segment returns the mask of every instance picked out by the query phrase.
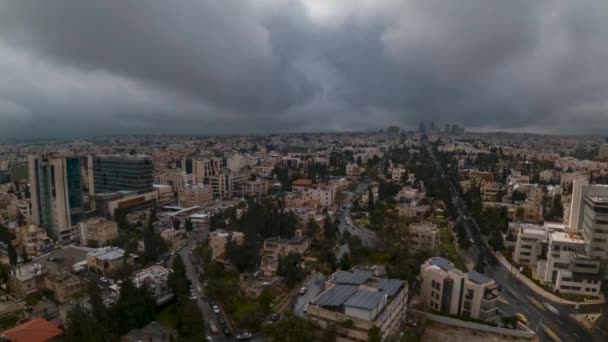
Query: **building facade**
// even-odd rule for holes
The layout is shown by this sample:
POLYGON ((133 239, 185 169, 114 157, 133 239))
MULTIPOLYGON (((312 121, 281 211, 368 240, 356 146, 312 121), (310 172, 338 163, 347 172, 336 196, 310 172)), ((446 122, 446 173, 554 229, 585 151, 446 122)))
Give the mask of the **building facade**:
POLYGON ((62 157, 50 154, 28 156, 28 169, 31 188, 32 219, 35 224, 45 227, 49 236, 56 240, 62 241, 71 239, 74 226, 81 220, 84 212, 83 201, 83 189, 81 179, 81 159, 74 157, 62 157))
POLYGON ((498 302, 498 287, 495 281, 477 272, 472 271, 465 273, 455 267, 449 260, 439 257, 435 257, 426 261, 421 267, 421 292, 426 308, 436 311, 489 321, 495 320, 497 316, 498 302))
POLYGON ((89 189, 89 193, 102 193, 119 191, 123 190, 132 191, 139 193, 149 192, 153 190, 154 170, 152 161, 149 156, 141 155, 101 155, 89 157, 90 173, 89 177, 93 179, 93 189, 89 189))

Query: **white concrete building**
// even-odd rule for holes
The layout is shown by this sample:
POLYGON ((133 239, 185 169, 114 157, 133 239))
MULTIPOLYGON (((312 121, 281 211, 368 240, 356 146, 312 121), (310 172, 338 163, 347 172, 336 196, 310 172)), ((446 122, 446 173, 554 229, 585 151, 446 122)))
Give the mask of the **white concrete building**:
POLYGON ((433 257, 425 262, 421 267, 420 275, 421 279, 421 292, 426 308, 437 311, 489 321, 496 321, 498 306, 498 287, 495 281, 482 274, 473 271, 465 273, 455 267, 449 260, 439 257, 433 257))

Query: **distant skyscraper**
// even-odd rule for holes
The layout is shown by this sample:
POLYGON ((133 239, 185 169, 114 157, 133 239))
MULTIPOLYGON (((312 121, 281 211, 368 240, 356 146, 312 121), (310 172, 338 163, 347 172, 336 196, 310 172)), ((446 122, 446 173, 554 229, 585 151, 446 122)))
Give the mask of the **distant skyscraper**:
POLYGON ((148 192, 153 190, 153 165, 150 157, 143 155, 105 155, 103 156, 93 156, 89 157, 89 164, 93 166, 88 171, 92 172, 93 188, 88 192, 97 194, 125 190, 140 193, 148 192))
POLYGON ((29 155, 28 160, 28 167, 31 190, 32 215, 34 222, 46 228, 49 235, 53 238, 60 241, 69 238, 72 232, 72 228, 83 216, 83 200, 81 176, 81 159, 76 157, 61 157, 53 155, 29 155))

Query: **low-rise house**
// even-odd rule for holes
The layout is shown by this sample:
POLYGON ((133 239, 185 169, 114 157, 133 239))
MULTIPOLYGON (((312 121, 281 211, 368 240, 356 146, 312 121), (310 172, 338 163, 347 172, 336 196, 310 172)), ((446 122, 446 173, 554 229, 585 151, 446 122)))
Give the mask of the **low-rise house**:
POLYGON ((399 216, 404 217, 421 219, 425 217, 429 213, 430 209, 430 205, 418 205, 418 202, 413 201, 409 203, 401 203, 396 206, 397 212, 399 216))
POLYGON ((465 273, 455 267, 449 260, 439 257, 433 257, 425 262, 421 267, 420 275, 421 279, 421 293, 426 308, 436 311, 489 321, 493 321, 497 318, 498 300, 498 286, 495 281, 482 274, 473 271, 465 273))
POLYGON ((81 280, 76 276, 67 272, 62 274, 58 274, 46 277, 45 280, 46 288, 52 291, 56 300, 60 303, 66 303, 82 294, 83 288, 83 284, 81 280))
POLYGON ((409 226, 407 235, 408 235, 409 246, 417 250, 423 250, 421 249, 431 250, 435 249, 439 247, 440 239, 440 232, 437 226, 434 224, 426 222, 422 222, 420 223, 416 223, 409 226))
POLYGON ((240 244, 244 242, 244 234, 241 232, 227 232, 224 230, 217 230, 212 232, 211 233, 209 239, 209 246, 211 250, 211 259, 221 262, 225 262, 225 247, 229 239, 232 238, 240 244))
POLYGON ((311 239, 307 237, 302 235, 302 232, 298 230, 295 236, 289 239, 285 239, 278 237, 273 237, 269 238, 264 241, 264 252, 268 253, 277 254, 282 256, 286 256, 291 253, 295 253, 304 254, 310 247, 311 239))
POLYGON ((338 271, 332 275, 326 283, 326 289, 309 303, 305 316, 323 328, 333 325, 337 325, 338 341, 358 341, 363 342, 368 340, 368 331, 375 326, 379 328, 384 336, 389 336, 397 332, 400 325, 404 322, 407 308, 408 290, 408 285, 406 281, 396 279, 378 278, 372 277, 372 271, 338 271), (349 321, 348 325, 340 324, 349 321))
POLYGON ((60 341, 60 336, 63 331, 56 326, 43 318, 39 317, 4 331, 0 333, 7 341, 18 342, 56 342, 60 341))
POLYGON ((125 252, 123 249, 116 247, 102 247, 92 251, 87 254, 87 266, 90 271, 100 272, 105 275, 107 275, 115 271, 124 266, 125 258, 125 252))
POLYGON ((79 222, 80 240, 81 245, 86 245, 95 247, 98 246, 103 246, 110 241, 115 240, 118 236, 118 227, 116 222, 108 220, 102 217, 94 217, 79 222))
POLYGON ((48 274, 48 270, 39 263, 30 263, 19 265, 12 269, 9 278, 8 284, 11 291, 19 297, 23 298, 45 288, 45 283, 44 279, 48 274))

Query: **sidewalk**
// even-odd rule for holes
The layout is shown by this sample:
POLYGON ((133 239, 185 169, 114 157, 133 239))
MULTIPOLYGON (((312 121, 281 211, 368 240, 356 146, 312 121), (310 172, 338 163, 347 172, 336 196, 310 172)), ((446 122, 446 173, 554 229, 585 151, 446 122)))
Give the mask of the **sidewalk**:
POLYGON ((604 304, 606 301, 602 294, 600 294, 600 299, 581 302, 571 301, 563 299, 545 290, 540 287, 530 279, 524 275, 519 272, 500 252, 495 253, 498 260, 502 263, 505 268, 524 283, 532 290, 546 299, 557 303, 569 305, 574 305, 578 304, 583 305, 600 304, 604 304))

